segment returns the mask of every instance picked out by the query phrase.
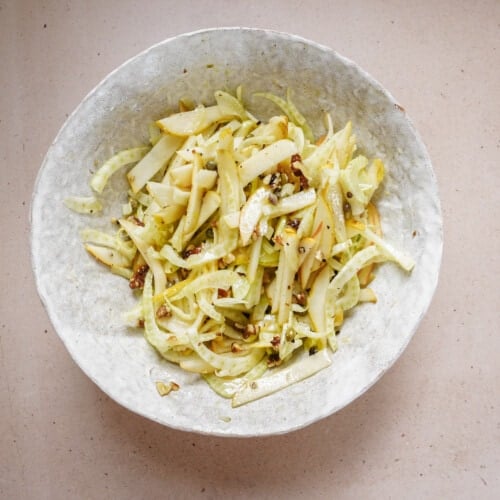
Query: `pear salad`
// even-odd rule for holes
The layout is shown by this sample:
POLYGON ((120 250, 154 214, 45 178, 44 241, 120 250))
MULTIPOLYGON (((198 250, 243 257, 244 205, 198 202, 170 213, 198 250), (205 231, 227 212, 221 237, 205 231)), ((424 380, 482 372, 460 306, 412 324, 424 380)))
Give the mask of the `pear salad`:
MULTIPOLYGON (((331 116, 325 114, 325 134, 316 140, 306 120, 287 95, 285 99, 269 93, 253 94, 273 102, 281 112, 263 123, 245 109, 240 86, 234 96, 224 91, 215 92, 215 105, 203 106, 181 99, 179 111, 149 125, 150 144, 118 152, 98 169, 89 180, 94 196, 66 198, 65 205, 78 212, 90 214, 102 210, 101 196, 112 174, 127 171, 128 199, 119 218, 112 220, 119 228, 111 235, 88 227, 80 233, 86 250, 98 261, 129 281, 129 285, 138 295, 138 305, 124 314, 127 325, 143 328, 145 338, 163 358, 180 366, 183 370, 199 373, 219 395, 232 399, 233 408, 263 397, 308 377, 331 364, 331 354, 337 350, 337 336, 347 312, 359 304, 378 300, 370 286, 377 263, 391 260, 409 272, 414 266, 413 260, 383 239, 379 214, 371 199, 384 177, 384 162, 358 154, 351 122, 334 132, 331 116)), ((180 388, 173 382, 169 384, 156 383, 161 395, 180 388)))

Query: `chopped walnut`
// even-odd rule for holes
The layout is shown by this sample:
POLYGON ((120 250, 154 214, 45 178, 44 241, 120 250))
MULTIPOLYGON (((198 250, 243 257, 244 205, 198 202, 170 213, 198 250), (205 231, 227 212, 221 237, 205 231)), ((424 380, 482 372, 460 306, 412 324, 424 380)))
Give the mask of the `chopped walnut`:
POLYGON ((236 322, 233 325, 235 329, 242 332, 246 331, 246 325, 236 322))
POLYGON ((257 325, 251 324, 247 324, 243 333, 243 338, 246 339, 250 337, 251 336, 256 335, 260 332, 260 327, 257 325))
POLYGON ((231 352, 234 353, 238 353, 242 351, 243 349, 240 344, 236 343, 238 342, 233 342, 231 345, 231 352))
POLYGON ((201 252, 202 248, 203 247, 199 246, 190 245, 184 250, 183 255, 184 258, 188 258, 191 255, 198 254, 201 252))
POLYGON ((271 346, 272 344, 273 348, 278 348, 280 344, 281 340, 280 336, 279 335, 275 335, 271 341, 271 346))
POLYGON ((167 383, 161 381, 157 381, 155 384, 158 392, 162 397, 167 395, 171 392, 174 391, 178 391, 181 387, 176 383, 172 381, 167 383))
POLYGON ((172 312, 169 307, 165 304, 164 304, 160 306, 156 312, 156 317, 159 318, 167 318, 172 316, 172 312))
POLYGON ((143 266, 139 266, 132 276, 129 281, 129 285, 131 289, 141 289, 144 287, 145 277, 149 269, 149 265, 141 265, 143 266))
POLYGON ((282 361, 279 357, 279 354, 277 353, 273 353, 268 356, 267 365, 269 368, 274 367, 281 365, 282 361))

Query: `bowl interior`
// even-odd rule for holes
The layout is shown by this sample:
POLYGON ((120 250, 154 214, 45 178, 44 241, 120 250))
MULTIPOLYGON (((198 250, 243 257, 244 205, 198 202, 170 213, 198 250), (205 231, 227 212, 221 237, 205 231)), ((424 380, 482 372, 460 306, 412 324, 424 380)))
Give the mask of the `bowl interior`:
POLYGON ((127 408, 171 427, 210 434, 248 436, 281 433, 298 428, 339 410, 370 387, 397 358, 410 339, 429 304, 436 286, 441 256, 441 218, 436 183, 426 150, 403 110, 383 88, 356 65, 327 48, 288 34, 252 29, 230 28, 195 32, 164 41, 123 64, 94 89, 68 119, 49 150, 39 174, 32 203, 32 259, 39 292, 57 332, 78 364, 105 392, 127 408), (410 276, 389 262, 380 267, 373 285, 379 302, 361 306, 346 320, 332 366, 311 378, 264 399, 234 410, 228 401, 216 395, 197 375, 189 374, 160 359, 139 333, 123 325, 122 313, 136 303, 125 280, 111 274, 88 257, 79 239, 79 231, 88 226, 111 230, 110 218, 120 213, 124 182, 115 177, 103 195, 106 207, 101 216, 87 217, 70 212, 62 203, 67 196, 90 194, 89 173, 116 151, 145 143, 149 123, 176 109, 179 98, 186 97, 209 105, 216 89, 233 90, 242 83, 249 110, 264 119, 279 111, 263 99, 251 98, 255 91, 269 91, 282 95, 291 88, 294 101, 318 134, 323 130, 323 111, 330 111, 337 128, 352 120, 359 147, 368 155, 380 157, 386 164, 386 178, 376 197, 386 240, 413 256, 417 264, 410 276), (158 396, 153 381, 173 378, 182 389, 164 398, 158 396))

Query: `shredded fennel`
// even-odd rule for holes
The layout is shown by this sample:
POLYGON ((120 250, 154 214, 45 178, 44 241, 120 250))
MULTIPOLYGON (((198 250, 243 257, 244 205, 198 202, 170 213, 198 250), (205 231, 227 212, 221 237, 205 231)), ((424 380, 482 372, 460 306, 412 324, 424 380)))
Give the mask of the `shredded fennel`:
MULTIPOLYGON (((95 173, 89 184, 100 195, 112 174, 121 169, 131 185, 117 232, 113 235, 88 228, 81 235, 88 253, 115 273, 129 280, 130 287, 140 293, 138 305, 125 316, 128 325, 143 327, 145 338, 164 358, 188 371, 199 373, 219 395, 233 399, 233 407, 264 397, 316 373, 331 364, 329 349, 336 352, 336 338, 347 311, 364 302, 377 302, 375 292, 367 286, 374 279, 373 268, 380 262, 392 260, 409 273, 415 262, 383 239, 379 215, 371 200, 386 171, 381 160, 356 155, 356 140, 350 122, 336 132, 328 115, 326 135, 315 142, 308 123, 286 94, 286 100, 268 93, 256 94, 273 102, 285 113, 261 123, 245 108, 240 87, 234 96, 217 90, 213 106, 190 106, 180 103, 180 111, 149 125, 151 145, 118 152, 95 173), (128 172, 121 168, 133 163, 128 172)), ((69 207, 85 214, 101 209, 101 202, 94 197, 66 199, 69 207)))

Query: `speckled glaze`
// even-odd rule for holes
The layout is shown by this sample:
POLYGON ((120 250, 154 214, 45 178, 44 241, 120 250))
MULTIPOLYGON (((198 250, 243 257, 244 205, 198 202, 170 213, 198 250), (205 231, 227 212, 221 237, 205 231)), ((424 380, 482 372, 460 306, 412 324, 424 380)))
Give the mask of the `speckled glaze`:
POLYGON ((362 394, 392 365, 407 345, 429 305, 437 283, 442 250, 442 222, 436 182, 427 152, 411 122, 387 91, 353 63, 328 48, 289 34, 243 28, 223 28, 186 34, 159 43, 120 66, 103 81, 83 101, 66 122, 48 152, 38 176, 32 204, 32 260, 39 293, 57 332, 75 361, 97 385, 119 403, 137 413, 171 427, 195 432, 228 436, 252 436, 282 433, 297 429, 337 411, 362 394), (106 208, 100 216, 82 216, 71 212, 62 204, 66 196, 91 194, 88 185, 91 171, 118 150, 144 143, 149 122, 174 110, 180 97, 189 97, 197 102, 212 103, 215 89, 233 90, 242 83, 249 108, 262 118, 278 111, 270 104, 251 96, 254 91, 269 91, 281 94, 292 88, 294 100, 318 133, 322 130, 323 111, 331 111, 336 128, 351 119, 360 147, 366 154, 379 157, 386 163, 386 179, 376 195, 386 239, 415 258, 416 267, 410 275, 390 263, 380 266, 373 286, 379 299, 377 303, 360 306, 346 320, 331 367, 276 394, 237 409, 232 409, 229 401, 218 396, 201 380, 160 359, 139 333, 124 326, 121 314, 136 302, 125 280, 111 274, 87 255, 79 238, 79 231, 88 226, 111 230, 110 217, 120 213, 122 180, 114 179, 103 195, 106 208), (161 399, 153 382, 161 379, 177 381, 182 389, 161 399))

